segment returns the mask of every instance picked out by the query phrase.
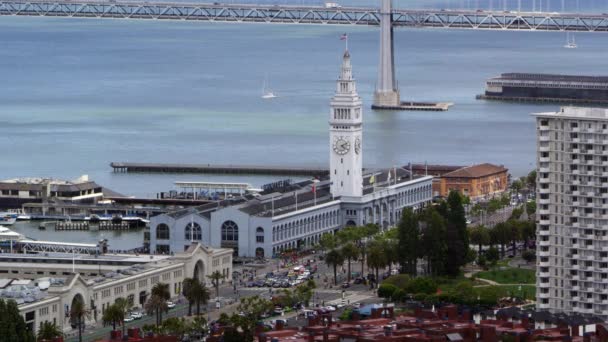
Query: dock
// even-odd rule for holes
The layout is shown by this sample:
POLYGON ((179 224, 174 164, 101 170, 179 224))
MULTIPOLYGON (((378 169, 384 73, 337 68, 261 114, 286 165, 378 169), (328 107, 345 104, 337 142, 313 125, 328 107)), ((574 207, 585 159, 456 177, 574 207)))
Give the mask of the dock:
POLYGON ((573 103, 582 104, 589 104, 598 105, 603 107, 608 105, 608 100, 596 100, 580 98, 579 99, 569 98, 538 97, 517 97, 511 96, 489 95, 480 94, 476 96, 476 99, 481 100, 505 101, 508 102, 522 102, 545 103, 558 103, 575 104, 573 103))
POLYGON ((323 176, 329 173, 328 169, 320 167, 296 167, 249 165, 224 165, 202 164, 174 164, 144 163, 112 162, 110 165, 115 172, 123 172, 130 173, 134 172, 143 173, 183 173, 206 174, 240 174, 263 175, 283 175, 306 176, 323 176))
POLYGON ((377 110, 394 110, 417 111, 448 111, 451 106, 453 106, 453 102, 440 102, 436 103, 430 102, 401 102, 401 104, 397 106, 384 106, 372 105, 372 109, 377 110))
MULTIPOLYGON (((109 221, 103 221, 98 223, 94 224, 87 222, 55 222, 54 225, 55 225, 54 229, 57 231, 87 231, 91 230, 114 231, 121 231, 133 229, 132 225, 127 222, 114 223, 109 221)), ((46 223, 45 226, 46 229, 46 223)))

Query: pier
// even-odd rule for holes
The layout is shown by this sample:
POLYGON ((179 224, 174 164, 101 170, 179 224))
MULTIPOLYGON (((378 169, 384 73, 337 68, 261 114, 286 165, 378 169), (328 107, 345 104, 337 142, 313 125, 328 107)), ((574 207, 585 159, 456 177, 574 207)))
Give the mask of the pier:
POLYGON ((320 167, 295 167, 273 166, 239 165, 224 165, 202 164, 170 164, 148 163, 136 163, 112 162, 110 165, 115 172, 125 172, 129 173, 133 172, 146 173, 178 173, 213 174, 240 174, 263 175, 283 175, 306 176, 323 176, 329 173, 328 169, 320 167))
POLYGON ((394 110, 417 111, 448 111, 453 104, 454 103, 448 102, 431 103, 429 102, 401 102, 401 104, 396 106, 384 105, 372 105, 372 109, 377 110, 394 110))
POLYGON ((110 231, 124 231, 134 229, 133 225, 128 222, 124 222, 116 223, 109 221, 102 221, 98 223, 82 222, 55 222, 55 231, 87 231, 91 230, 110 231))

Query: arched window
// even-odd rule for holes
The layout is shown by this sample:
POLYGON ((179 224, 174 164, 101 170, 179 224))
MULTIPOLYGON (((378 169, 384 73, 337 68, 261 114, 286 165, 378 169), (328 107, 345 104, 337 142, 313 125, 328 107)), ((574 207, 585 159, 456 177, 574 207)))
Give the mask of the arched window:
POLYGON ((156 239, 159 240, 169 240, 170 238, 170 231, 169 226, 163 223, 160 223, 156 228, 156 239))
POLYGON ((238 241, 238 225, 234 222, 229 220, 223 223, 221 229, 221 236, 223 241, 238 241))
POLYGON ((198 223, 194 222, 193 222, 186 224, 185 233, 185 239, 189 241, 198 241, 202 240, 202 231, 201 227, 198 223))
POLYGON ((264 243, 264 229, 262 227, 258 227, 256 230, 256 242, 259 243, 264 243))

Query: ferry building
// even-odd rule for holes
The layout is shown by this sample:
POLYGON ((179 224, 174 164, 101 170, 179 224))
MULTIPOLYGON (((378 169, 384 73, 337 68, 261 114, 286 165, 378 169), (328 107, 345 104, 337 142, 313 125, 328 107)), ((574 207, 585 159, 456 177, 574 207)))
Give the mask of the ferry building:
POLYGON ((234 249, 235 255, 243 257, 270 257, 282 251, 317 244, 323 234, 332 233, 346 226, 377 224, 385 229, 397 224, 404 208, 410 207, 418 210, 432 201, 432 176, 419 177, 402 168, 364 172, 362 167, 363 153, 363 108, 352 73, 350 53, 346 50, 331 107, 329 121, 329 133, 330 175, 324 179, 304 181, 296 184, 284 184, 273 189, 268 189, 260 195, 246 195, 202 206, 164 214, 152 218, 150 225, 150 249, 160 253, 176 253, 186 250, 194 241, 209 246, 234 249))

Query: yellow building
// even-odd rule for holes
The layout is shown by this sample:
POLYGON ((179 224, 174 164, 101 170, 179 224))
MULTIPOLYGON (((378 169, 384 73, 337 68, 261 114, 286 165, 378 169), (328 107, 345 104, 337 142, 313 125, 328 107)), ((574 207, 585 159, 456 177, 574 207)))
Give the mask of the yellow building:
POLYGON ((450 191, 457 191, 464 195, 468 196, 473 199, 489 196, 506 191, 508 187, 508 169, 502 166, 485 163, 461 168, 451 172, 444 174, 440 176, 439 189, 439 195, 446 197, 450 191))

